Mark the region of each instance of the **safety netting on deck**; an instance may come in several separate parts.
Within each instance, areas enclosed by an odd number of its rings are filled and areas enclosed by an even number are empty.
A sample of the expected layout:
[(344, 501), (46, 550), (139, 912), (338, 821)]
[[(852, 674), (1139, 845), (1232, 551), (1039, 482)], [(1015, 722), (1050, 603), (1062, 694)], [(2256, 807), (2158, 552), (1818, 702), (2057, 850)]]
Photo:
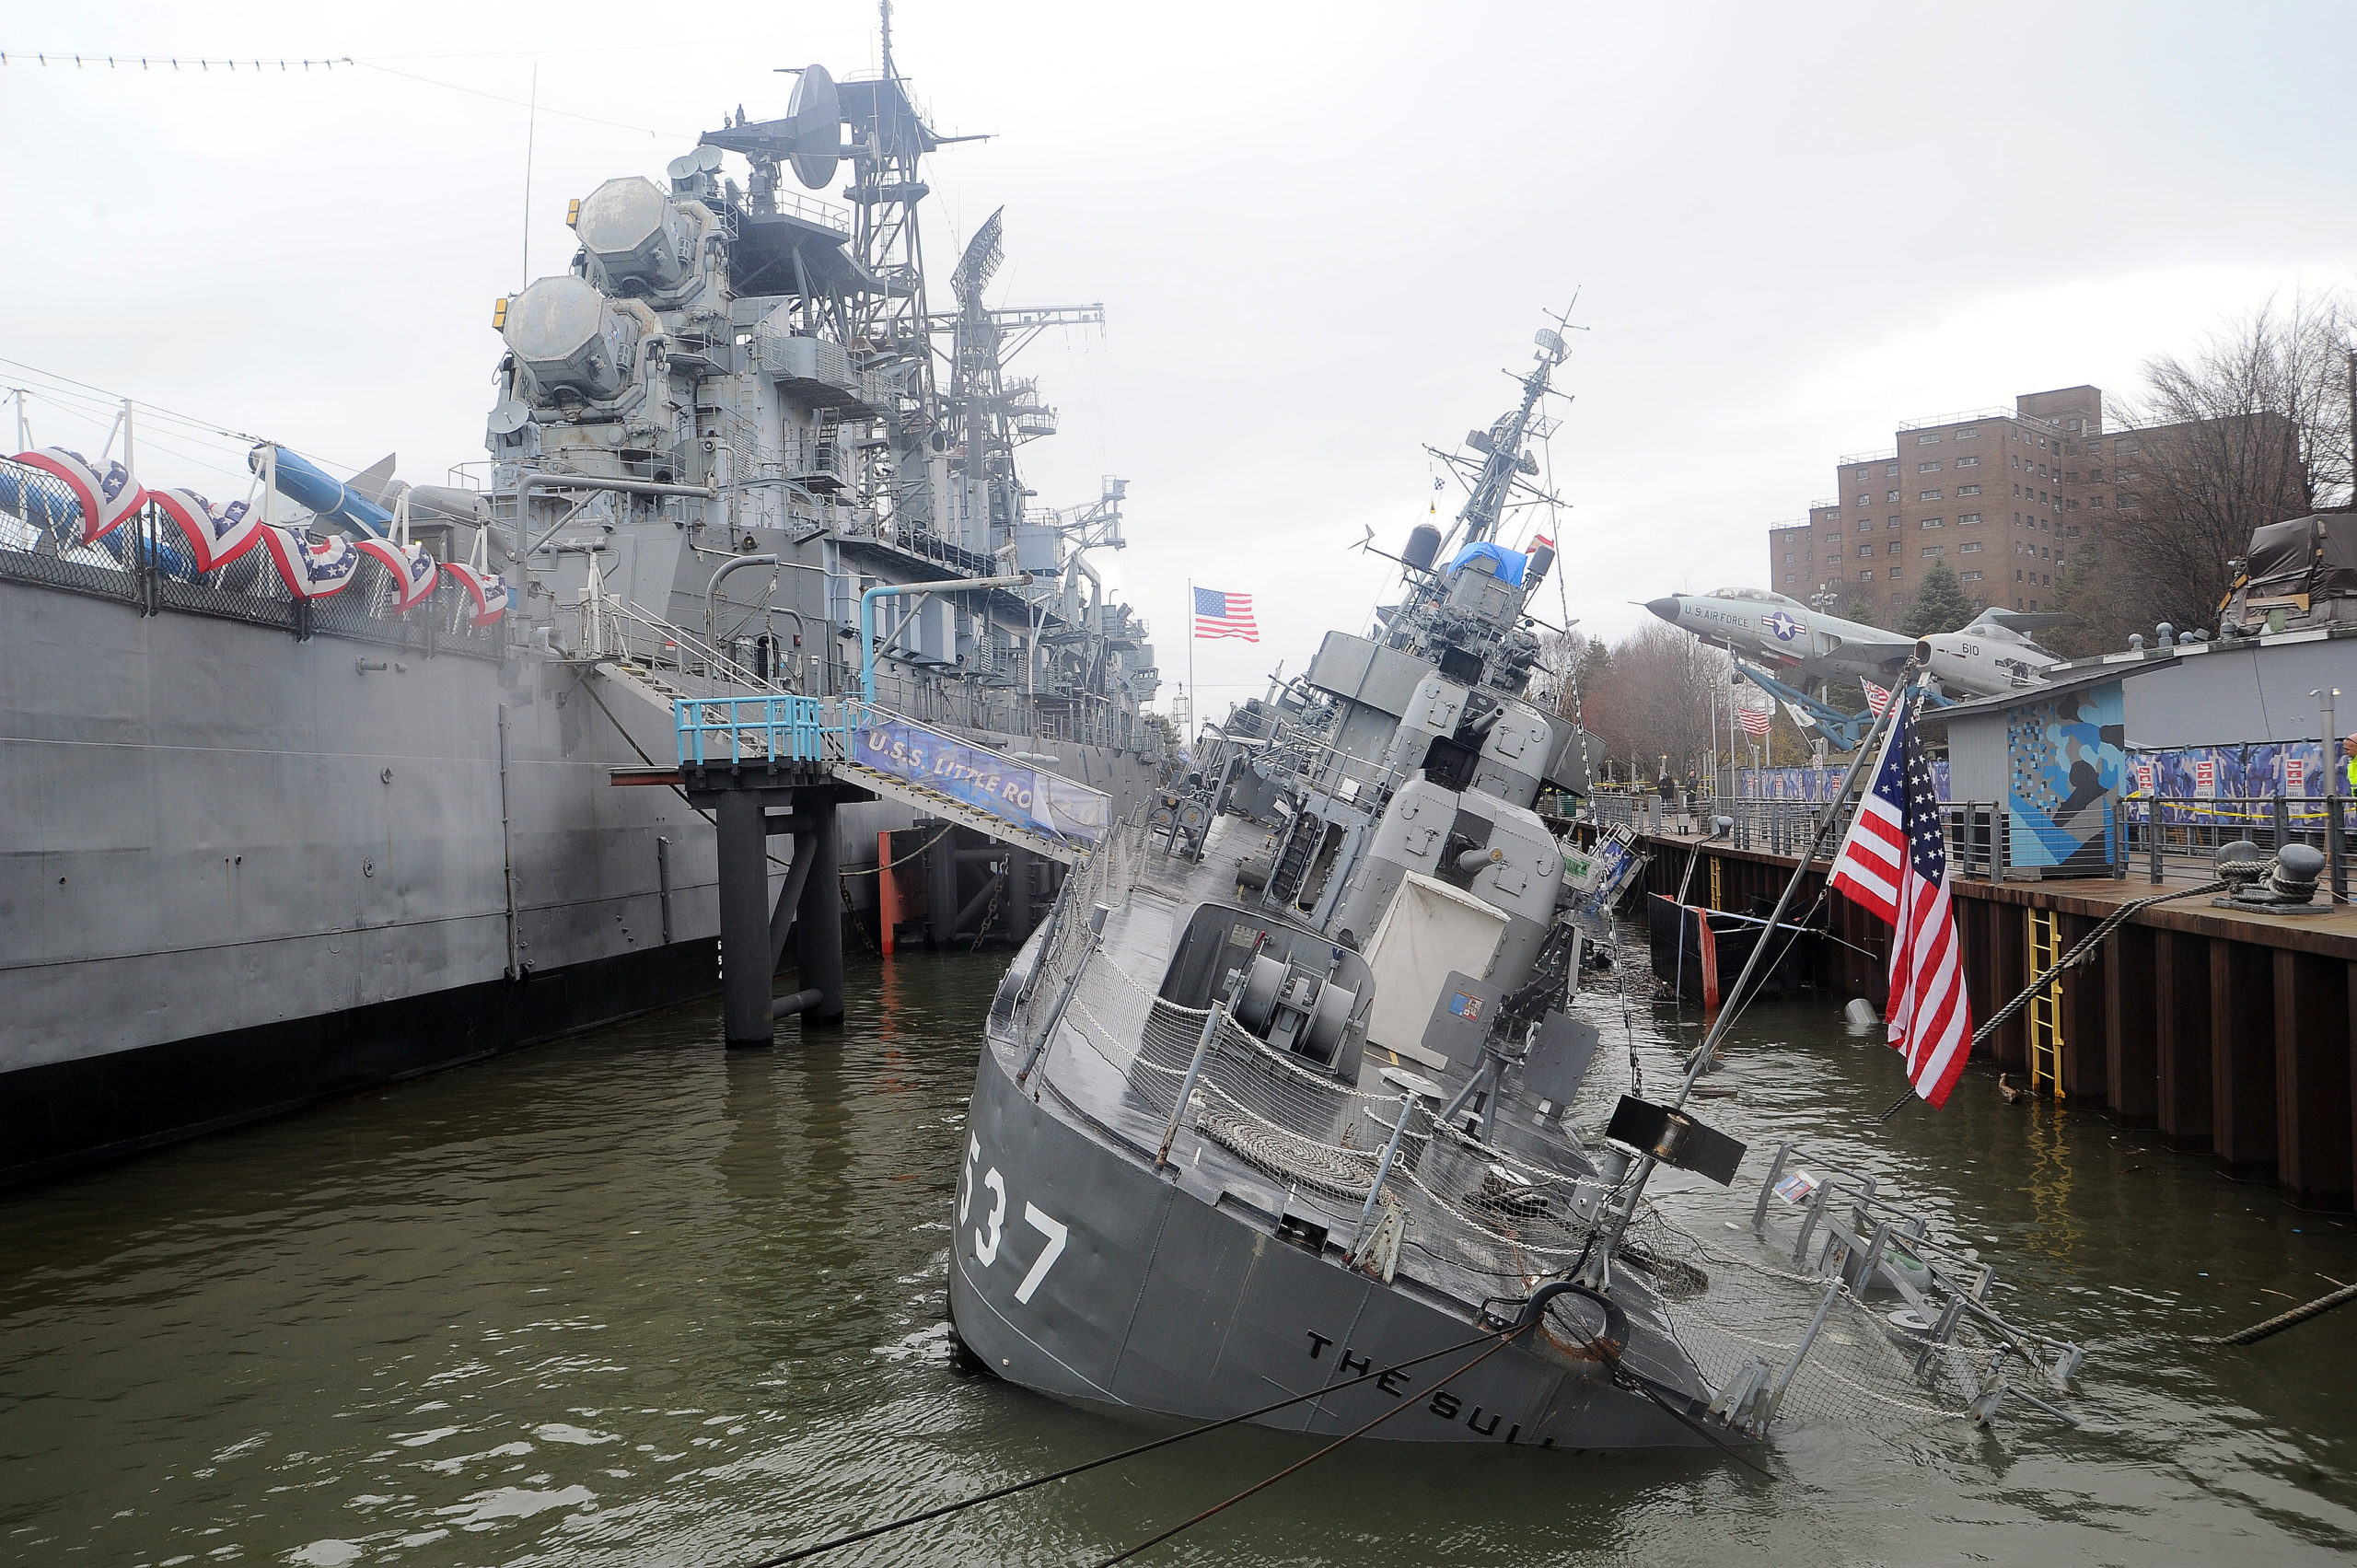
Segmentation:
[[(1193, 863), (1161, 853), (1142, 825), (1129, 824), (1074, 871), (1057, 924), (1018, 1007), (1019, 1039), (1035, 1040), (1076, 966), (1083, 966), (1062, 1020), (1084, 1046), (1125, 1078), (1136, 1130), (1200, 1134), (1282, 1186), (1321, 1195), (1335, 1208), (1364, 1204), (1395, 1132), (1399, 1143), (1368, 1237), (1336, 1235), (1336, 1242), (1358, 1247), (1389, 1228), (1387, 1264), (1428, 1276), (1470, 1276), (1504, 1300), (1575, 1267), (1622, 1191), (1596, 1178), (1548, 1168), (1436, 1121), (1430, 1103), (1394, 1092), (1360, 1090), (1268, 1046), (1220, 1009), (1184, 1006), (1155, 994), (1160, 977), (1130, 973), (1097, 947), (1086, 912), (1142, 887), (1176, 900), (1186, 892)], [(1662, 1305), (1670, 1330), (1714, 1391), (1750, 1379), (1777, 1386), (1776, 1425), (1829, 1421), (1896, 1431), (1963, 1418), (1998, 1378), (2052, 1398), (2050, 1342), (2020, 1342), (1964, 1311), (1936, 1343), (1920, 1315), (1822, 1231), (1796, 1249), (1794, 1214), (1770, 1203), (1756, 1231), (1748, 1192), (1730, 1191), (1722, 1236), (1644, 1202), (1621, 1236), (1611, 1268), (1638, 1275)], [(1893, 1244), (1891, 1261), (1918, 1271), (1934, 1305), (1976, 1271), (1967, 1256), (1923, 1234)], [(1627, 1082), (1603, 1051), (1571, 1117), (1598, 1124)], [(1634, 1348), (1629, 1369), (1672, 1385), (1687, 1381)], [(1566, 1319), (1556, 1338), (1576, 1345), (1587, 1330)], [(1182, 1086), (1188, 1101), (1173, 1127)]]

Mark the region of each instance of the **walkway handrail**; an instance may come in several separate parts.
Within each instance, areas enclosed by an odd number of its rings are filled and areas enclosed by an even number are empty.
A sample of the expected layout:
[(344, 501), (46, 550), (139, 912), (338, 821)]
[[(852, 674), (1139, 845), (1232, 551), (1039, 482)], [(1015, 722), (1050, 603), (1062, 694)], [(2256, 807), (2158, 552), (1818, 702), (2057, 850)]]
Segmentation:
[(1099, 841), (1109, 827), (1110, 798), (1106, 793), (855, 698), (815, 698), (775, 692), (755, 696), (681, 697), (675, 702), (678, 760), (681, 768), (730, 767), (780, 763), (823, 764), (863, 769), (872, 780), (891, 779), (926, 792), (924, 798), (945, 801), (993, 816), (1015, 828), (1084, 845)]
[(853, 701), (772, 693), (749, 696), (681, 697), (675, 702), (678, 761), (683, 768), (780, 761), (818, 762), (847, 761), (864, 706)]

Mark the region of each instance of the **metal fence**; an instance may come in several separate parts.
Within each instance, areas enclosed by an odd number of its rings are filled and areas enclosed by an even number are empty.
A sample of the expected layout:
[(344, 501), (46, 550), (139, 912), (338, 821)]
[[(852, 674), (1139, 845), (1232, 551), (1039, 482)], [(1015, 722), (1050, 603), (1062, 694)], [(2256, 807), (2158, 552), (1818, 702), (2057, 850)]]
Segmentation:
[(2327, 847), (2328, 811), (2338, 810), (2347, 821), (2347, 806), (2338, 797), (2277, 796), (2228, 796), (2198, 799), (2130, 796), (2122, 803), (2131, 860), (2149, 856), (2156, 843), (2163, 856), (2212, 857), (2222, 844), (2247, 839), (2271, 852), (2296, 842), (2322, 851)]
[[(1693, 842), (1718, 842), (1737, 850), (1795, 857), (1808, 850), (1831, 814), (1835, 819), (1818, 858), (1829, 861), (1854, 813), (1854, 800), (1839, 806), (1794, 800), (1702, 799), (1692, 815), (1668, 813), (1662, 797), (1649, 794), (1596, 793), (1585, 802), (1585, 818), (1602, 827), (1623, 827), (1633, 832), (1660, 832), (1668, 819), (1690, 828)], [(1952, 878), (2002, 880), (2009, 861), (2007, 814), (1999, 801), (1964, 801), (1940, 804)], [(1717, 837), (1715, 819), (1731, 819), (1724, 837)]]
[(0, 545), (0, 578), (130, 605), (145, 614), (177, 612), (285, 631), (300, 637), (328, 635), (433, 655), (448, 654), (494, 660), (504, 656), (505, 624), (483, 630), (471, 626), (471, 604), (457, 595), (436, 595), (404, 616), (391, 611), (385, 597), (362, 585), (331, 597), (305, 600), (268, 590), (278, 583), (268, 557), (263, 552), (191, 580), (142, 563), (134, 553), (129, 565), (92, 557), (93, 552), (79, 549), (69, 554)]
[[(2339, 867), (2336, 843), (2345, 844), (2351, 807), (2340, 797), (2282, 796), (2199, 798), (2127, 796), (2118, 803), (2109, 842), (2094, 864), (2120, 878), (2142, 875), (2164, 882), (2172, 871), (2204, 877), (2221, 845), (2246, 839), (2270, 854), (2293, 842), (2315, 848)], [(1639, 834), (1686, 829), (1696, 842), (1712, 842), (1716, 817), (1733, 819), (1722, 842), (1734, 849), (1786, 856), (1803, 854), (1834, 807), (1802, 800), (1699, 799), (1691, 815), (1675, 809), (1679, 803), (1650, 793), (1596, 792), (1585, 797), (1582, 815), (1600, 827), (1620, 826)], [(2026, 864), (2017, 857), (2010, 814), (2004, 802), (1991, 800), (1941, 802), (1951, 878), (1999, 881)], [(1826, 847), (1826, 859), (1854, 810), (1854, 803), (1844, 803)], [(2342, 831), (2333, 831), (2332, 814), (2340, 816)], [(2031, 861), (2050, 877), (2057, 868)]]

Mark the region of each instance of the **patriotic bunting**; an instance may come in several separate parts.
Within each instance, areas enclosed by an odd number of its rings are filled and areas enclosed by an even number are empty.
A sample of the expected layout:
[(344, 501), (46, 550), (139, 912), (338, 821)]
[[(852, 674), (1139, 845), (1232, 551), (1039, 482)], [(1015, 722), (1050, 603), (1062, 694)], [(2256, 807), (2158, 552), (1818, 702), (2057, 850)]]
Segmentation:
[(514, 592), (498, 575), (459, 563), (449, 563), (442, 570), (460, 585), (472, 598), (476, 607), (471, 624), (479, 628), (487, 627), (499, 621), (514, 602)]
[(404, 613), (429, 596), (438, 580), (437, 563), (423, 546), (371, 538), (357, 541), (355, 549), (378, 562), (394, 576), (397, 591), (395, 610)]
[(231, 563), (260, 543), (261, 515), (244, 500), (218, 506), (201, 494), (186, 488), (168, 488), (149, 493), (158, 508), (180, 528), (201, 573)]
[(350, 540), (339, 535), (313, 544), (301, 530), (265, 525), (260, 530), (261, 539), (290, 591), (298, 598), (323, 598), (343, 590), (353, 579), (361, 557)]
[(54, 475), (71, 488), (80, 507), (82, 521), (81, 543), (91, 544), (118, 527), (145, 503), (147, 495), (121, 461), (107, 460), (102, 472), (78, 453), (56, 447), (17, 454), (15, 460)]

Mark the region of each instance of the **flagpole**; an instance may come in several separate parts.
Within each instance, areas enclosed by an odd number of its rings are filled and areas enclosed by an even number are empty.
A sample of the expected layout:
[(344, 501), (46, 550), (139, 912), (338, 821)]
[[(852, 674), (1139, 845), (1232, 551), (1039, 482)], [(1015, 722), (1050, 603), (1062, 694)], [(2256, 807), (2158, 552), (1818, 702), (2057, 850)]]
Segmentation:
[(1199, 732), (1194, 707), (1200, 697), (1196, 686), (1194, 656), (1196, 635), (1191, 579), (1188, 579), (1186, 590), (1186, 613), (1189, 625), (1189, 667), (1187, 735), (1181, 737), (1182, 748), (1191, 749), (1194, 735)]
[[(1670, 1109), (1682, 1111), (1697, 1081), (1741, 1008), (1744, 998), (1776, 929), (1782, 925), (1804, 877), (1840, 815), (1840, 804), (1845, 801), (1870, 755), (1878, 758), (1902, 704), (1897, 700), (1887, 703), (1859, 747), (1826, 818), (1796, 863), (1759, 940), (1755, 942), (1736, 981), (1726, 993), (1725, 1005), (1688, 1065), (1679, 1091)], [(1652, 1155), (1643, 1156), (1623, 1208), (1615, 1218), (1610, 1238), (1603, 1249), (1607, 1259), (1632, 1217), (1647, 1180), (1659, 1161)], [(1919, 669), (1928, 672), (1930, 647), (1920, 640), (1902, 678), (1910, 683)]]

